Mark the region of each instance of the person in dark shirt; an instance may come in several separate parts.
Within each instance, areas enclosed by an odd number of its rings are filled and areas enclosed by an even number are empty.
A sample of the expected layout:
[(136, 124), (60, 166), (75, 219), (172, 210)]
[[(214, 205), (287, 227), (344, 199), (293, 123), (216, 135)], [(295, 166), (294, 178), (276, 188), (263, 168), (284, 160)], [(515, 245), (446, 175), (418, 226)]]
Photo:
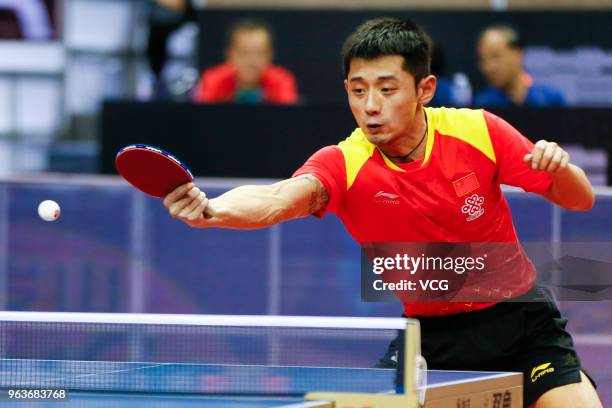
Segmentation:
[(501, 25), (495, 25), (487, 28), (480, 34), (477, 45), (480, 70), (486, 78), (490, 86), (479, 92), (474, 97), (474, 106), (504, 107), (519, 106), (543, 107), (552, 106), (562, 106), (566, 104), (561, 92), (553, 88), (544, 85), (534, 84), (530, 75), (523, 69), (523, 54), (521, 42), (518, 34), (512, 27)]

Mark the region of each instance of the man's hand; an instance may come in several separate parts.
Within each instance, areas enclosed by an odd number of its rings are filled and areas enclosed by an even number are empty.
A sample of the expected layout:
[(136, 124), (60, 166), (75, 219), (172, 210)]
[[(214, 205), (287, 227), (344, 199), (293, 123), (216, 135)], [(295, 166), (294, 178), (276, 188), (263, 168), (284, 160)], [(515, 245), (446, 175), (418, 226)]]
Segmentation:
[(569, 154), (556, 143), (543, 140), (539, 140), (535, 145), (532, 153), (526, 154), (523, 159), (526, 164), (535, 170), (545, 171), (552, 174), (563, 171), (568, 169), (569, 163)]
[(207, 207), (209, 201), (204, 193), (191, 182), (178, 187), (163, 200), (163, 204), (168, 210), (171, 216), (178, 218), (192, 227), (202, 226), (205, 221), (204, 215), (204, 211)]
[(544, 140), (540, 140), (535, 144), (534, 149), (531, 153), (525, 155), (523, 159), (525, 164), (534, 170), (545, 171), (552, 176), (552, 182), (548, 190), (543, 195), (552, 202), (564, 208), (571, 210), (588, 210), (592, 208), (594, 204), (594, 193), (591, 185), (583, 170), (576, 166), (569, 163), (569, 154), (556, 143)]

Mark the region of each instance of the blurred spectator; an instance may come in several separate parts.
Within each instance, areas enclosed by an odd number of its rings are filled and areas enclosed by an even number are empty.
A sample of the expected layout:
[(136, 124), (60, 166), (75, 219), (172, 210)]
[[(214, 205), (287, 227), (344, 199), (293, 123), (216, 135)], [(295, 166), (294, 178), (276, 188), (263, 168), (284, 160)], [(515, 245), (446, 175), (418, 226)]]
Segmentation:
[(453, 74), (452, 78), (447, 76), (446, 69), (446, 56), (440, 44), (432, 43), (431, 68), (431, 73), (437, 77), (436, 91), (434, 97), (427, 106), (440, 107), (438, 106), (455, 107), (470, 106), (472, 101), (472, 89), (468, 78), (463, 72), (457, 72)]
[(272, 65), (273, 55), (273, 37), (270, 29), (263, 23), (252, 20), (243, 20), (233, 24), (229, 31), (228, 42), (226, 50), (226, 62), (206, 70), (202, 75), (194, 96), (195, 102), (213, 102), (262, 103), (293, 104), (298, 101), (296, 82), (292, 73), (281, 67)]
[(496, 25), (486, 28), (480, 35), (477, 45), (480, 69), (491, 86), (476, 94), (474, 101), (476, 106), (493, 106), (497, 107), (524, 106), (540, 107), (549, 106), (562, 106), (566, 103), (561, 92), (553, 88), (543, 85), (534, 84), (529, 74), (524, 71), (523, 64), (523, 54), (522, 45), (518, 34), (513, 28), (503, 25)]

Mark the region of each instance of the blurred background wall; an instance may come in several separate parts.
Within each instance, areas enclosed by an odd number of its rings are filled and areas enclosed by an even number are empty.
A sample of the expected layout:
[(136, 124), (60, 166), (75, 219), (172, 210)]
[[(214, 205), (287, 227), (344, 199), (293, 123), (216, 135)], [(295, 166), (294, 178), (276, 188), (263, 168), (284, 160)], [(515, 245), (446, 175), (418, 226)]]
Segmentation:
[[(276, 60), (296, 74), (301, 104), (345, 106), (339, 52), (342, 41), (354, 26), (368, 17), (384, 15), (409, 16), (424, 26), (444, 52), (444, 76), (466, 96), (463, 103), (469, 106), (471, 96), (486, 84), (477, 67), (475, 43), (480, 30), (491, 23), (511, 23), (520, 33), (524, 43), (526, 69), (535, 81), (556, 87), (564, 93), (568, 106), (586, 108), (612, 106), (612, 5), (611, 1), (524, 1), (520, 0), (408, 1), (389, 0), (380, 2), (299, 0), (282, 2), (276, 1), (233, 0), (191, 1), (189, 13), (164, 15), (156, 10), (159, 5), (150, 0), (31, 0), (20, 2), (3, 1), (0, 5), (0, 148), (0, 174), (46, 171), (97, 173), (105, 168), (100, 156), (103, 125), (100, 121), (103, 101), (190, 101), (201, 70), (223, 61), (227, 27), (232, 21), (249, 16), (266, 21), (275, 31)], [(151, 56), (150, 26), (161, 21), (167, 31), (163, 44), (165, 55), (162, 63)], [(9, 3), (39, 5), (48, 15), (26, 21)], [(562, 142), (601, 149), (607, 159), (606, 147), (590, 140), (590, 134), (576, 134), (572, 139), (562, 136)], [(47, 27), (39, 30), (27, 29), (28, 25)], [(312, 151), (311, 146), (304, 146), (304, 154)], [(597, 162), (602, 155), (595, 152)]]

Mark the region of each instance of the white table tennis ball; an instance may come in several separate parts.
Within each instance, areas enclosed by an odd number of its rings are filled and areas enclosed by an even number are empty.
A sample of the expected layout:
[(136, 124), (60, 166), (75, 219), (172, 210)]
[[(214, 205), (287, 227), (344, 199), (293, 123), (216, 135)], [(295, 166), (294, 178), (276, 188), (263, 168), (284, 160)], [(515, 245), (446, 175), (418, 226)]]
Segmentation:
[(50, 200), (45, 200), (40, 203), (38, 207), (38, 213), (40, 217), (44, 220), (49, 222), (54, 221), (60, 217), (61, 211), (60, 207), (56, 201)]

